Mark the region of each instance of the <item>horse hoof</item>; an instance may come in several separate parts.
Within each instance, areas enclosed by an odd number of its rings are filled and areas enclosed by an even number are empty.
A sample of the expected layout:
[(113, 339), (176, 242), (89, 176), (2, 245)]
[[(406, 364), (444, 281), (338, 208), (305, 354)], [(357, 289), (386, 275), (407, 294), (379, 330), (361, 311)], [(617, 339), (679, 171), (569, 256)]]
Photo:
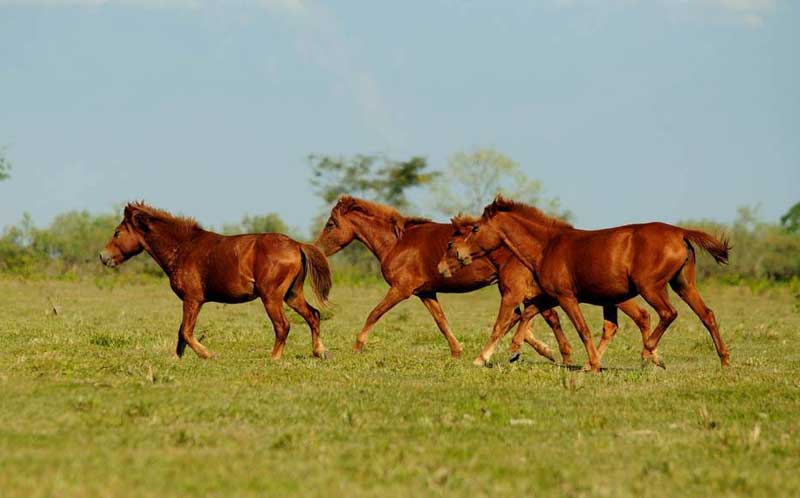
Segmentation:
[(730, 367), (730, 360), (728, 356), (725, 356), (720, 359), (721, 361), (721, 366), (724, 367)]
[(588, 361), (583, 367), (583, 371), (586, 372), (595, 374), (599, 374), (600, 372), (600, 367), (599, 365), (595, 366), (592, 366)]
[(313, 353), (314, 356), (319, 359), (323, 360), (327, 360), (329, 356), (327, 349), (322, 351), (318, 351)]
[(364, 344), (365, 343), (357, 341), (353, 346), (353, 348), (352, 348), (354, 352), (360, 352), (363, 350)]
[(517, 351), (512, 354), (509, 359), (509, 363), (514, 363), (520, 359), (521, 355), (521, 353)]
[(485, 360), (480, 356), (473, 361), (473, 365), (478, 366), (485, 366), (486, 364), (486, 360)]
[(461, 350), (454, 350), (452, 351), (451, 352), (451, 357), (454, 359), (459, 359), (461, 356)]

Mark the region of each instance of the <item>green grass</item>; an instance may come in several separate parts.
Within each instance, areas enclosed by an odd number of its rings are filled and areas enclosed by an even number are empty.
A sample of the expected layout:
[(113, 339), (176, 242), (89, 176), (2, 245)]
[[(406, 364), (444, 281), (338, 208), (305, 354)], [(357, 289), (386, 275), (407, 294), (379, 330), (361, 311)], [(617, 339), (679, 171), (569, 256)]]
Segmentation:
[[(326, 361), (312, 359), (308, 329), (295, 316), (284, 360), (275, 363), (267, 358), (274, 338), (260, 303), (205, 306), (196, 333), (218, 358), (202, 362), (189, 350), (182, 361), (172, 359), (181, 307), (165, 283), (105, 288), (91, 283), (0, 281), (0, 496), (74, 496), (423, 496), (796, 496), (800, 490), (800, 318), (793, 295), (780, 287), (755, 293), (744, 287), (709, 287), (701, 290), (720, 321), (722, 333), (732, 352), (733, 367), (722, 371), (708, 335), (697, 318), (681, 303), (678, 317), (659, 347), (668, 369), (640, 368), (638, 331), (626, 317), (604, 360), (607, 371), (595, 376), (550, 365), (526, 349), (522, 363), (506, 364), (508, 337), (490, 369), (470, 365), (488, 335), (499, 302), (494, 288), (463, 296), (442, 296), (443, 306), (467, 354), (459, 361), (450, 360), (446, 344), (420, 302), (411, 299), (388, 314), (376, 329), (362, 355), (349, 349), (367, 313), (386, 290), (380, 286), (334, 288), (332, 317), (323, 322), (323, 340), (333, 355)], [(579, 362), (585, 357), (573, 327), (564, 323)], [(550, 330), (537, 318), (534, 333), (555, 347)], [(600, 309), (586, 307), (592, 329), (600, 332)]]

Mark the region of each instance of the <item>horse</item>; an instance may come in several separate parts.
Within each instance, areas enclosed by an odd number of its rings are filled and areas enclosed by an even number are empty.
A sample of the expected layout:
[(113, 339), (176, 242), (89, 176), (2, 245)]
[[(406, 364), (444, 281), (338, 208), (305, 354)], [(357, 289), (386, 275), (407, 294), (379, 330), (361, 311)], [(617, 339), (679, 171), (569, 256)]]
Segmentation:
[[(580, 230), (565, 222), (549, 216), (534, 207), (499, 196), (485, 208), (481, 217), (470, 221), (469, 230), (463, 230), (464, 224), (455, 227), (450, 251), (465, 266), (469, 266), (473, 258), (504, 246), (520, 259), (535, 276), (544, 294), (531, 301), (538, 309), (548, 309), (557, 305), (566, 312), (578, 331), (589, 356), (589, 370), (599, 372), (599, 357), (579, 306), (580, 301), (603, 306), (606, 319), (616, 321), (616, 305), (639, 295), (656, 310), (660, 320), (655, 329), (644, 342), (645, 352), (652, 355), (666, 329), (677, 318), (677, 312), (670, 302), (666, 287), (667, 283), (683, 299), (700, 319), (710, 334), (722, 366), (730, 365), (730, 354), (721, 337), (713, 311), (705, 305), (696, 287), (696, 255), (693, 243), (706, 251), (720, 264), (727, 264), (730, 246), (726, 238), (719, 239), (704, 232), (657, 222), (628, 225), (599, 230)], [(491, 338), (484, 351), (490, 351), (500, 339), (499, 335)]]
[[(523, 318), (529, 320), (541, 312), (532, 302), (543, 294), (533, 274), (527, 267), (519, 264), (518, 258), (512, 256), (497, 259), (492, 255), (506, 248), (502, 245), (484, 254), (474, 256), (470, 262), (472, 265), (478, 258), (490, 258), (500, 274), (513, 275), (524, 282), (527, 291), (522, 300), (524, 307)], [(631, 299), (618, 304), (612, 313), (604, 313), (603, 333), (597, 351), (601, 358), (619, 329), (615, 312), (617, 308), (630, 317), (641, 331), (643, 344), (650, 335), (650, 314)], [(453, 241), (449, 241), (445, 253), (437, 266), (438, 271), (448, 279), (465, 266), (456, 258)], [(460, 214), (451, 220), (455, 233), (470, 232), (477, 218)], [(501, 313), (497, 320), (491, 337), (503, 337), (513, 325), (502, 312), (509, 304), (501, 303)], [(515, 334), (511, 347), (511, 362), (518, 361), (522, 338)], [(494, 345), (487, 352), (486, 348), (473, 362), (476, 366), (484, 366), (493, 355)], [(665, 367), (656, 351), (650, 352), (643, 349), (642, 360), (652, 362), (659, 366)], [(547, 313), (552, 310), (548, 309), (541, 313)], [(505, 266), (510, 262), (510, 267)]]
[(183, 302), (183, 318), (179, 329), (175, 354), (181, 358), (187, 343), (201, 359), (212, 358), (212, 353), (193, 336), (197, 315), (205, 302), (241, 303), (260, 298), (273, 325), (276, 340), (270, 356), (276, 360), (281, 358), (290, 326), (283, 309), (284, 301), (305, 320), (311, 331), (313, 356), (325, 358), (326, 350), (320, 338), (320, 312), (306, 301), (303, 290), (306, 273), (310, 274), (312, 290), (321, 305), (326, 305), (331, 286), (330, 269), (325, 255), (315, 246), (298, 242), (282, 234), (275, 233), (226, 236), (205, 230), (193, 219), (178, 217), (140, 202), (126, 204), (123, 219), (115, 230), (113, 236), (100, 253), (102, 264), (113, 268), (144, 251), (149, 254), (168, 276), (171, 288)]
[[(369, 334), (378, 320), (396, 304), (415, 295), (424, 303), (450, 347), (452, 357), (459, 357), (463, 349), (452, 333), (437, 298), (437, 293), (460, 293), (472, 291), (497, 282), (501, 297), (501, 303), (495, 327), (519, 325), (512, 351), (517, 351), (523, 339), (541, 355), (553, 361), (554, 357), (546, 345), (534, 338), (528, 327), (534, 315), (526, 310), (520, 315), (516, 307), (525, 300), (540, 293), (536, 284), (522, 265), (508, 250), (501, 248), (478, 260), (456, 278), (442, 278), (436, 267), (436, 261), (446, 251), (451, 229), (449, 224), (435, 223), (425, 218), (407, 217), (392, 207), (344, 195), (335, 205), (316, 242), (329, 257), (356, 240), (360, 241), (380, 260), (382, 275), (390, 287), (384, 298), (370, 313), (354, 345), (354, 351), (362, 350)], [(556, 311), (547, 310), (542, 315), (552, 329), (558, 343), (563, 363), (571, 364), (571, 346), (564, 335)], [(646, 329), (649, 325), (647, 313), (643, 311), (637, 315), (638, 324)]]
[[(390, 287), (384, 298), (370, 313), (353, 346), (354, 351), (362, 351), (368, 337), (378, 320), (395, 305), (415, 295), (422, 301), (448, 343), (452, 357), (459, 358), (463, 348), (452, 333), (436, 293), (460, 293), (469, 292), (495, 283), (499, 278), (496, 268), (485, 258), (478, 260), (472, 268), (455, 279), (445, 279), (436, 271), (435, 262), (445, 250), (451, 229), (448, 224), (435, 223), (426, 218), (404, 216), (393, 207), (350, 196), (342, 196), (332, 210), (315, 243), (327, 256), (331, 256), (355, 240), (361, 241), (380, 262), (382, 275)], [(515, 322), (522, 317), (514, 311), (526, 293), (525, 284), (517, 278), (502, 279), (500, 290), (508, 306), (508, 310), (501, 308), (501, 314), (512, 313)], [(544, 316), (556, 336), (563, 361), (571, 362), (571, 347), (561, 329), (557, 314), (551, 313)], [(521, 336), (541, 355), (553, 361), (554, 357), (547, 345), (535, 339), (527, 328), (530, 319), (520, 321)], [(505, 258), (512, 257), (507, 250)]]

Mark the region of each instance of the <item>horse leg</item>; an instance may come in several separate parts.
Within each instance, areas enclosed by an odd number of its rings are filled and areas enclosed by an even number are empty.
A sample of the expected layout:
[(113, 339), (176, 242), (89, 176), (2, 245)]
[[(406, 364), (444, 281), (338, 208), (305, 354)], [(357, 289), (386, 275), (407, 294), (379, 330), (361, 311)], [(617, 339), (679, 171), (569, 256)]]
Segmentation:
[[(198, 341), (194, 338), (193, 333), (196, 323), (197, 317), (202, 306), (202, 303), (198, 301), (185, 300), (183, 303), (183, 319), (180, 331), (180, 337), (176, 349), (176, 353), (182, 354), (185, 344), (188, 344), (200, 358), (208, 359), (212, 357), (212, 353)], [(182, 346), (181, 337), (185, 343)]]
[(319, 311), (308, 303), (304, 298), (302, 280), (298, 279), (299, 285), (296, 284), (287, 295), (285, 300), (289, 307), (299, 314), (305, 320), (309, 327), (311, 332), (312, 348), (313, 355), (318, 358), (325, 358), (327, 351), (320, 338), (320, 315)]
[(658, 356), (656, 352), (656, 348), (663, 334), (677, 316), (677, 312), (670, 302), (666, 288), (666, 284), (663, 286), (657, 286), (650, 288), (640, 289), (640, 294), (656, 311), (659, 316), (659, 322), (654, 330), (647, 339), (644, 344), (645, 350), (653, 357), (653, 361), (659, 366), (665, 369), (665, 364)]
[(364, 326), (361, 331), (357, 336), (356, 342), (352, 348), (356, 351), (361, 351), (371, 331), (378, 320), (387, 312), (397, 304), (410, 296), (410, 293), (405, 293), (395, 287), (391, 287), (383, 299), (371, 312), (367, 318)]
[(442, 334), (443, 334), (449, 345), (452, 358), (459, 358), (462, 351), (462, 347), (457, 339), (452, 333), (450, 329), (445, 315), (437, 298), (435, 293), (418, 296), (425, 306), (433, 318)]
[(558, 344), (562, 359), (562, 364), (567, 365), (571, 364), (571, 355), (572, 349), (570, 344), (565, 335), (560, 323), (559, 317), (557, 311), (553, 309), (549, 309), (541, 312), (541, 314), (544, 319), (551, 328)]
[(519, 318), (516, 312), (516, 306), (519, 302), (505, 295), (502, 297), (499, 311), (489, 340), (479, 355), (472, 363), (478, 366), (483, 366), (489, 361), (497, 345), (500, 340)]
[(690, 307), (700, 319), (710, 334), (723, 367), (730, 365), (729, 352), (723, 341), (719, 332), (717, 323), (713, 311), (705, 305), (695, 285), (695, 274), (694, 264), (689, 265), (687, 264), (670, 283), (673, 289)]
[(183, 321), (179, 327), (177, 336), (177, 340), (176, 351), (175, 353), (177, 358), (181, 358), (183, 355), (187, 344), (183, 336)]
[(557, 299), (559, 304), (568, 316), (579, 333), (581, 339), (586, 349), (588, 356), (588, 364), (585, 369), (594, 372), (599, 372), (600, 366), (598, 354), (592, 339), (591, 331), (586, 323), (581, 311), (577, 300), (573, 297), (561, 297)]
[(655, 349), (651, 352), (647, 350), (644, 346), (651, 333), (650, 328), (650, 317), (649, 313), (632, 299), (619, 304), (618, 309), (631, 318), (640, 330), (642, 338), (643, 349), (641, 355), (643, 361), (650, 361), (658, 365), (662, 362)]
[(283, 296), (278, 293), (273, 293), (261, 296), (262, 302), (273, 326), (275, 337), (275, 342), (270, 356), (274, 360), (279, 360), (282, 356), (286, 341), (290, 328), (290, 324), (283, 310)]
[(618, 315), (617, 306), (613, 305), (603, 306), (603, 317), (604, 321), (603, 334), (600, 343), (598, 344), (597, 351), (599, 360), (601, 360), (609, 344), (618, 331)]
[(519, 321), (518, 329), (513, 338), (510, 350), (512, 354), (510, 358), (510, 362), (514, 362), (518, 360), (520, 355), (519, 350), (521, 346), (520, 339), (527, 343), (540, 355), (553, 362), (556, 361), (555, 355), (549, 346), (535, 337), (532, 332), (532, 320), (539, 312), (535, 306), (525, 308)]

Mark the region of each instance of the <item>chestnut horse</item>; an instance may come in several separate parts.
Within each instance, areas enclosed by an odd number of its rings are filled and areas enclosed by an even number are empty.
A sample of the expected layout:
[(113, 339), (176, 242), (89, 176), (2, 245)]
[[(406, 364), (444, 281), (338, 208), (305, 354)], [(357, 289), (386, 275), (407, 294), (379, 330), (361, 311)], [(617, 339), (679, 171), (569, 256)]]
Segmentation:
[(176, 356), (181, 357), (187, 344), (202, 358), (210, 358), (213, 354), (193, 336), (197, 315), (205, 302), (240, 303), (260, 298), (273, 325), (276, 340), (271, 354), (273, 359), (281, 358), (290, 326), (283, 309), (283, 301), (304, 318), (311, 330), (313, 355), (324, 358), (326, 351), (319, 337), (320, 313), (304, 299), (303, 288), (306, 272), (310, 273), (312, 289), (322, 305), (326, 304), (331, 285), (330, 266), (321, 251), (312, 245), (300, 243), (282, 234), (254, 234), (225, 236), (204, 230), (193, 220), (175, 216), (142, 203), (130, 203), (125, 207), (123, 220), (117, 227), (112, 238), (100, 253), (100, 259), (106, 266), (114, 267), (145, 250), (169, 277), (171, 288), (183, 302), (183, 319), (178, 333)]
[[(436, 223), (424, 218), (406, 217), (392, 207), (349, 196), (343, 196), (332, 209), (330, 216), (315, 243), (329, 257), (356, 240), (361, 241), (380, 261), (382, 274), (390, 288), (383, 300), (371, 311), (352, 349), (358, 351), (362, 350), (368, 336), (378, 320), (398, 303), (414, 295), (421, 299), (449, 344), (451, 356), (460, 357), (462, 346), (452, 333), (437, 297), (437, 292), (464, 293), (484, 287), (498, 281), (497, 268), (486, 258), (482, 258), (466, 272), (461, 272), (456, 279), (444, 279), (436, 269), (436, 262), (445, 251), (451, 228), (449, 224)], [(499, 287), (508, 311), (515, 317), (511, 325), (521, 318), (515, 310), (528, 292), (527, 283), (517, 277), (517, 272), (509, 271), (501, 277)], [(554, 331), (564, 363), (571, 361), (571, 348), (563, 333), (556, 313), (542, 315)], [(531, 317), (520, 322), (520, 344), (523, 338), (540, 354), (553, 361), (554, 357), (548, 346), (534, 338), (527, 327)], [(501, 250), (495, 256), (502, 259), (514, 258), (509, 251)]]
[[(600, 230), (579, 230), (564, 222), (548, 216), (536, 208), (499, 197), (486, 207), (481, 218), (472, 220), (468, 231), (455, 230), (452, 250), (463, 265), (469, 265), (473, 257), (485, 254), (502, 246), (507, 247), (532, 271), (545, 294), (532, 301), (538, 309), (548, 309), (558, 304), (567, 314), (579, 333), (589, 355), (589, 369), (599, 371), (599, 357), (592, 341), (590, 331), (580, 310), (579, 303), (584, 302), (603, 306), (606, 319), (616, 321), (616, 309), (614, 305), (640, 295), (657, 311), (660, 319), (655, 329), (645, 341), (645, 351), (652, 355), (666, 329), (678, 315), (670, 302), (666, 288), (668, 283), (699, 317), (711, 336), (723, 367), (729, 365), (729, 353), (720, 335), (713, 311), (705, 305), (695, 285), (696, 257), (692, 242), (705, 250), (720, 264), (727, 263), (730, 247), (726, 239), (719, 240), (704, 232), (660, 223), (635, 224)], [(491, 338), (485, 350), (491, 351), (501, 336)]]
[[(519, 262), (518, 258), (512, 256), (497, 260), (492, 255), (506, 247), (499, 247), (485, 254), (477, 255), (469, 261), (472, 266), (478, 258), (488, 257), (498, 269), (498, 273), (507, 275), (512, 274), (526, 282), (527, 292), (522, 301), (524, 308), (523, 319), (530, 320), (541, 311), (532, 303), (535, 299), (540, 299), (543, 293), (531, 271)], [(604, 313), (603, 335), (596, 351), (601, 358), (618, 330), (618, 324), (615, 309), (617, 308), (630, 317), (639, 328), (644, 345), (650, 334), (650, 324), (649, 313), (636, 303), (633, 298), (617, 305), (612, 314)], [(439, 272), (448, 278), (465, 267), (456, 256), (454, 243), (450, 241), (447, 250), (437, 266)], [(513, 325), (508, 315), (502, 313), (506, 307), (501, 302), (501, 312), (494, 327), (492, 337), (503, 337)], [(461, 215), (451, 219), (456, 234), (471, 232), (477, 218)], [(511, 362), (518, 360), (522, 337), (515, 335), (511, 347)], [(490, 350), (485, 349), (474, 361), (474, 365), (483, 366), (489, 361), (494, 349), (494, 344)], [(657, 365), (664, 366), (656, 351), (650, 352), (643, 349), (642, 359), (651, 361)], [(549, 313), (549, 308), (541, 313)]]
[[(495, 327), (511, 327), (519, 320), (519, 327), (512, 350), (517, 351), (524, 338), (539, 354), (554, 361), (553, 355), (545, 344), (535, 339), (527, 326), (535, 314), (525, 311), (520, 317), (517, 307), (524, 301), (541, 293), (528, 270), (507, 249), (501, 248), (478, 260), (455, 279), (442, 278), (434, 265), (447, 248), (447, 241), (452, 230), (449, 224), (435, 223), (427, 219), (405, 217), (391, 207), (345, 195), (335, 206), (316, 243), (330, 256), (355, 240), (360, 240), (380, 260), (382, 273), (390, 288), (385, 297), (371, 312), (354, 345), (354, 350), (361, 350), (370, 332), (380, 317), (398, 303), (415, 294), (422, 300), (450, 345), (452, 356), (459, 357), (462, 348), (452, 333), (436, 296), (437, 292), (462, 293), (478, 289), (497, 281), (502, 298)], [(571, 347), (565, 338), (555, 311), (547, 310), (542, 316), (551, 327), (558, 343), (563, 363), (571, 363)], [(649, 317), (645, 310), (627, 310), (646, 334), (649, 326)]]

